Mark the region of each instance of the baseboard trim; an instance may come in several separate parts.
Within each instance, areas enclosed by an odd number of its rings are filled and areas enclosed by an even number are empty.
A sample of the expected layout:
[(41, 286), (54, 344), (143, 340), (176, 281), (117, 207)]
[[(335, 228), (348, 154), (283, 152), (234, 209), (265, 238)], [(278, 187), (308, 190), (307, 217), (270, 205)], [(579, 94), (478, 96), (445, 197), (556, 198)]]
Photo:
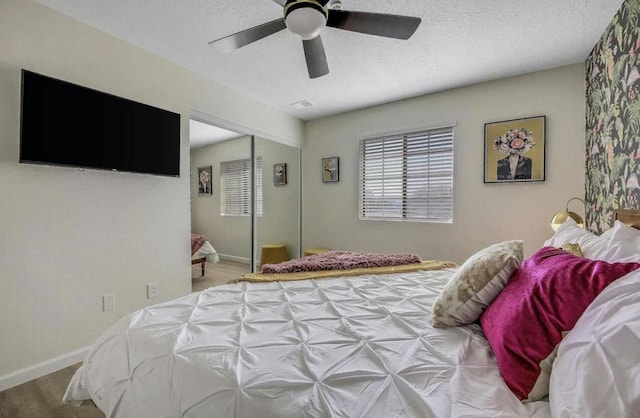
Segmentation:
[(221, 260), (225, 260), (239, 262), (247, 264), (250, 264), (250, 259), (245, 257), (241, 257), (230, 255), (222, 254), (218, 253), (218, 255)]
[(11, 373), (0, 376), (0, 392), (46, 375), (70, 366), (76, 363), (83, 361), (91, 346), (89, 346), (34, 365)]

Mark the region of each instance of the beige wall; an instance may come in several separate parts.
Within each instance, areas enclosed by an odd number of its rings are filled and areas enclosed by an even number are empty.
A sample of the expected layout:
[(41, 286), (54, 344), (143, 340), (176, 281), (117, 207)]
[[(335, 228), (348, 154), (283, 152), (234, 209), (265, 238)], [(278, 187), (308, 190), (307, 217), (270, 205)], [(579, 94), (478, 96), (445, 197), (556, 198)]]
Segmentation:
[[(181, 296), (190, 291), (189, 235), (190, 231), (188, 118), (193, 109), (241, 127), (248, 127), (287, 143), (299, 143), (302, 136), (302, 122), (220, 85), (209, 81), (165, 60), (28, 0), (1, 0), (0, 5), (0, 194), (0, 378), (0, 387), (25, 369), (89, 345), (109, 325), (125, 314), (143, 306)], [(27, 69), (180, 113), (182, 142), (181, 177), (177, 178), (19, 164), (20, 100), (20, 68)], [(108, 293), (116, 293), (116, 310), (105, 313), (101, 311), (101, 296)], [(146, 300), (146, 282), (159, 281), (160, 297), (151, 301)]]
[[(304, 247), (321, 247), (367, 251), (396, 252), (413, 252), (427, 259), (450, 259), (460, 263), (476, 251), (494, 242), (511, 239), (524, 239), (527, 255), (535, 251), (552, 232), (548, 224), (552, 215), (563, 208), (567, 198), (584, 195), (584, 125), (585, 121), (584, 64), (570, 66), (466, 87), (308, 122), (305, 129), (303, 153), (303, 237)], [(454, 147), (454, 222), (449, 224), (362, 221), (358, 220), (358, 142), (361, 138), (390, 131), (418, 129), (456, 121)], [(538, 115), (547, 115), (547, 166), (545, 183), (483, 184), (483, 128), (485, 122), (510, 119)], [(340, 156), (340, 182), (322, 184), (320, 173), (321, 157)]]

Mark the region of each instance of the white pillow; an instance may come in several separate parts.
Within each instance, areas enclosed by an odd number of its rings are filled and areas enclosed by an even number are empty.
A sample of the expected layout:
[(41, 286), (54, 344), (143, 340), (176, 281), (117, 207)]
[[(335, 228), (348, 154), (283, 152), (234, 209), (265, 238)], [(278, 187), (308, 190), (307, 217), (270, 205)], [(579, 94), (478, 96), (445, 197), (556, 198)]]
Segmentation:
[(609, 244), (609, 240), (598, 236), (578, 226), (570, 217), (567, 221), (560, 226), (552, 237), (544, 243), (544, 246), (551, 246), (560, 248), (567, 243), (579, 244), (585, 258), (594, 259), (598, 259), (604, 254), (606, 254), (606, 250)]
[(607, 230), (603, 232), (600, 236), (601, 237), (610, 240), (616, 227), (618, 221), (617, 220), (615, 225), (614, 223), (614, 227)]
[(634, 228), (626, 225), (620, 221), (616, 220), (613, 227), (601, 235), (602, 236), (609, 239), (611, 243), (620, 243), (625, 248), (626, 252), (632, 252), (636, 254), (640, 254), (640, 230)]
[(640, 230), (636, 229), (625, 224), (619, 220), (616, 220), (613, 227), (602, 234), (601, 233), (601, 237), (611, 240), (611, 239), (615, 239), (620, 240), (629, 241), (636, 244), (640, 244)]
[[(627, 261), (635, 261), (631, 258), (639, 252), (622, 241), (610, 239), (606, 237), (598, 236), (580, 227), (570, 218), (565, 223), (561, 225), (552, 237), (544, 243), (544, 246), (551, 246), (561, 248), (565, 243), (579, 244), (585, 258), (596, 260), (601, 260), (610, 262)], [(613, 232), (609, 234), (613, 237)]]
[(640, 316), (637, 311), (640, 304), (640, 270), (636, 270), (610, 284), (592, 303), (579, 319), (575, 326), (558, 346), (558, 355), (554, 363), (551, 375), (549, 400), (553, 417), (562, 418), (640, 417)]
[(617, 252), (610, 251), (607, 261), (612, 262), (640, 262), (640, 230), (631, 227), (626, 225), (620, 221), (616, 220), (613, 227), (601, 234), (601, 238), (607, 238), (610, 242), (609, 247), (612, 249), (617, 249)]

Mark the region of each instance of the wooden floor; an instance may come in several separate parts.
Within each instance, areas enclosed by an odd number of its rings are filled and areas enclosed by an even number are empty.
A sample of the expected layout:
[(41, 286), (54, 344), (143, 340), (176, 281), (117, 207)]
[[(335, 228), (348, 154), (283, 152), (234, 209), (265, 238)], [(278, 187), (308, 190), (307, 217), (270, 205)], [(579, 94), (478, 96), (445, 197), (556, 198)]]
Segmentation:
[(78, 406), (63, 404), (62, 399), (67, 386), (73, 374), (80, 364), (75, 365), (15, 387), (0, 393), (0, 418), (104, 418), (105, 416), (90, 400)]
[(201, 265), (196, 265), (192, 266), (192, 289), (194, 292), (203, 290), (210, 287), (227, 283), (229, 280), (234, 279), (242, 274), (250, 271), (249, 264), (225, 260), (220, 260), (220, 263), (206, 263), (204, 276), (201, 275)]
[[(69, 381), (81, 363), (77, 364), (26, 383), (12, 388), (0, 393), (0, 418), (105, 418), (104, 414), (90, 401), (85, 402), (80, 406), (63, 404), (62, 399)], [(199, 291), (214, 286), (221, 285), (245, 272), (249, 272), (249, 265), (236, 262), (222, 260), (217, 264), (207, 263), (205, 269), (205, 277), (201, 276), (200, 265), (192, 266), (192, 285), (193, 291)]]

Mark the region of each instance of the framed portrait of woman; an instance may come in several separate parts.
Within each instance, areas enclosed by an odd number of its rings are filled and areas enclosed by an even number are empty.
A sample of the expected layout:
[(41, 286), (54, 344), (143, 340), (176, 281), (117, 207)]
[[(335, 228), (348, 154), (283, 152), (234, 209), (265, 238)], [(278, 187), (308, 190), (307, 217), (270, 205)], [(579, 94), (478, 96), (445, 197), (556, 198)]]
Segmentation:
[(545, 181), (546, 116), (537, 116), (494, 122), (484, 123), (484, 183), (536, 182)]

